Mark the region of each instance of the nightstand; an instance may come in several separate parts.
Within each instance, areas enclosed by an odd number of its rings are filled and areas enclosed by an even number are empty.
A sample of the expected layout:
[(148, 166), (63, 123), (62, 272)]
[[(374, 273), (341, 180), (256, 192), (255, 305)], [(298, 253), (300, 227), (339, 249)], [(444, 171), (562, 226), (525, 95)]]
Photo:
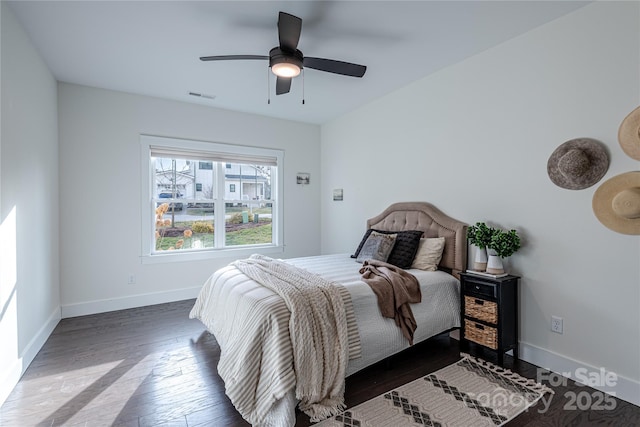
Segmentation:
[(520, 277), (511, 275), (499, 278), (486, 277), (469, 273), (460, 273), (461, 293), (461, 321), (460, 346), (463, 351), (468, 351), (470, 342), (497, 352), (498, 364), (503, 366), (503, 357), (505, 352), (512, 350), (514, 359), (518, 359), (518, 285)]

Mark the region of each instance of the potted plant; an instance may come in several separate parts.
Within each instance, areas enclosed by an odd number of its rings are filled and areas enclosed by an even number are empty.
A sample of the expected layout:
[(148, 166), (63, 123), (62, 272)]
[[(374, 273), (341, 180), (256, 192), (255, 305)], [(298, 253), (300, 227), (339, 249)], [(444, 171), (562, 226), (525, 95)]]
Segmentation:
[(468, 239), (471, 244), (476, 247), (474, 262), (474, 270), (479, 271), (485, 271), (487, 266), (487, 253), (486, 248), (491, 243), (492, 237), (495, 233), (495, 229), (487, 226), (484, 222), (476, 222), (476, 224), (468, 227), (467, 234)]
[(521, 242), (516, 230), (511, 230), (507, 231), (499, 230), (495, 230), (487, 247), (489, 250), (489, 255), (487, 267), (487, 272), (493, 274), (503, 274), (504, 270), (503, 266), (502, 259), (510, 256), (518, 250), (521, 246)]

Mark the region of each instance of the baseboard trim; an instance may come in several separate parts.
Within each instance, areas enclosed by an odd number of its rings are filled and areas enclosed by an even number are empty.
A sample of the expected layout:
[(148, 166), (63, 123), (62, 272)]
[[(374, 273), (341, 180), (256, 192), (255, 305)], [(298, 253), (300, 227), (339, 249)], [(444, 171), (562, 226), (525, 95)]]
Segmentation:
[[(525, 361), (580, 383), (584, 384), (640, 407), (640, 382), (620, 375), (610, 371), (581, 362), (525, 342), (520, 342), (520, 358)], [(595, 381), (596, 383), (587, 384), (588, 381)], [(609, 378), (610, 385), (605, 384)]]
[(47, 340), (61, 319), (61, 311), (60, 307), (56, 307), (45, 323), (30, 341), (25, 348), (22, 354), (5, 372), (1, 373), (0, 390), (0, 406), (4, 403), (28, 367)]
[(141, 294), (111, 299), (97, 300), (73, 304), (66, 304), (61, 306), (61, 312), (62, 318), (67, 318), (133, 308), (165, 303), (195, 298), (198, 296), (201, 287), (194, 287), (162, 292)]

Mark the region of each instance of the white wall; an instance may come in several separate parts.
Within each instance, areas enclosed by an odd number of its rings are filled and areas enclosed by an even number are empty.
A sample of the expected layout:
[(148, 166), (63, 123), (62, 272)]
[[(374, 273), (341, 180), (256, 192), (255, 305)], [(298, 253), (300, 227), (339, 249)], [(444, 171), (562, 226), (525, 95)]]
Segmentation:
[(0, 403), (4, 400), (48, 337), (60, 318), (58, 238), (58, 166), (57, 91), (56, 81), (8, 7), (3, 1), (0, 5), (1, 15), (1, 130), (0, 149), (2, 153), (0, 171), (0, 335)]
[[(160, 264), (141, 264), (141, 201), (140, 134), (146, 134), (281, 149), (285, 151), (284, 168), (284, 253), (272, 256), (289, 257), (319, 254), (320, 222), (319, 184), (320, 130), (317, 126), (216, 109), (203, 106), (92, 88), (70, 84), (59, 83), (60, 170), (60, 238), (62, 315), (65, 317), (195, 297), (205, 280), (218, 268), (232, 262), (231, 258)], [(296, 172), (309, 172), (312, 178), (311, 185), (296, 185)], [(127, 284), (129, 274), (136, 275), (136, 284)]]
[[(553, 185), (546, 173), (546, 161), (556, 147), (571, 138), (592, 137), (606, 144), (610, 153), (610, 168), (604, 179), (639, 168), (639, 163), (624, 155), (617, 142), (617, 130), (623, 118), (640, 103), (640, 9), (638, 2), (598, 2), (425, 78), (338, 119), (322, 126), (322, 253), (353, 252), (361, 237), (367, 218), (377, 215), (390, 203), (398, 201), (430, 201), (450, 215), (471, 224), (481, 220), (506, 228), (518, 228), (525, 246), (506, 263), (511, 272), (521, 275), (520, 326), (523, 359), (557, 370), (567, 366), (603, 367), (622, 376), (617, 392), (640, 404), (640, 236), (619, 235), (600, 224), (591, 210), (591, 200), (597, 185), (582, 191), (568, 191)], [(564, 335), (549, 332), (551, 314), (564, 317)], [(333, 188), (344, 188), (344, 202), (331, 201)]]

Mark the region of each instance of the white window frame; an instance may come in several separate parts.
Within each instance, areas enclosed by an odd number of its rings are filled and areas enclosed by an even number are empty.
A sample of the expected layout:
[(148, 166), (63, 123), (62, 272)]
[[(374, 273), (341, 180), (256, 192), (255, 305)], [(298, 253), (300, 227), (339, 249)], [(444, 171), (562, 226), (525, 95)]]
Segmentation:
[[(165, 137), (149, 135), (140, 135), (141, 151), (141, 194), (142, 234), (141, 260), (143, 264), (159, 263), (177, 261), (191, 261), (224, 257), (246, 257), (255, 253), (267, 254), (272, 253), (280, 253), (284, 251), (283, 226), (284, 151), (280, 150), (263, 148)], [(165, 147), (169, 149), (200, 152), (208, 152), (217, 154), (226, 153), (231, 156), (260, 157), (268, 157), (275, 158), (277, 165), (273, 166), (275, 186), (273, 185), (271, 194), (272, 212), (273, 241), (269, 244), (250, 245), (235, 247), (219, 247), (187, 252), (174, 251), (154, 252), (155, 217), (154, 216), (155, 208), (153, 182), (154, 169), (151, 160), (152, 147)], [(224, 222), (224, 210), (217, 208), (215, 212), (215, 223)], [(224, 207), (224, 185), (217, 184), (218, 188), (222, 190), (222, 203)], [(222, 233), (215, 233), (216, 241), (222, 238)], [(220, 167), (224, 169), (225, 165), (219, 162)]]

